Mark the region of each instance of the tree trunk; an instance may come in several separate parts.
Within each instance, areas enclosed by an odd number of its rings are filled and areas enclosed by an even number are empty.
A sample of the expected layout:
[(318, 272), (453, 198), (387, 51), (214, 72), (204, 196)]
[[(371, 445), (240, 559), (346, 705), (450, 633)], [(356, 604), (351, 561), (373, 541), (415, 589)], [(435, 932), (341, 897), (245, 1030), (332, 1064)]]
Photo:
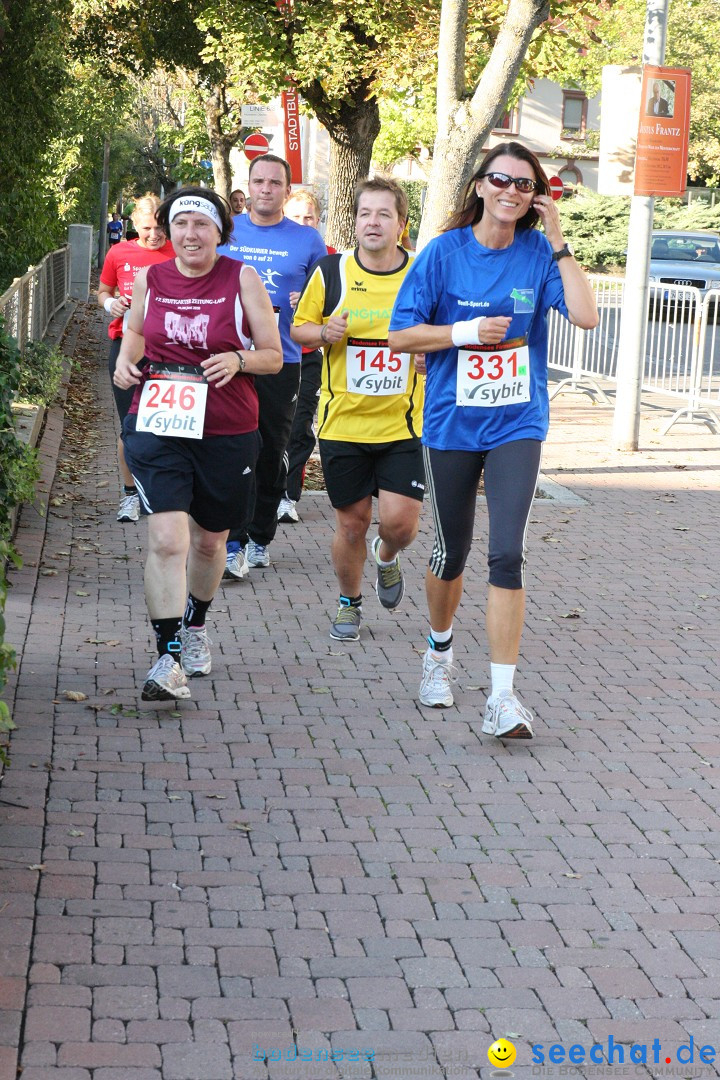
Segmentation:
[(339, 250), (354, 248), (355, 242), (354, 216), (353, 212), (354, 190), (358, 181), (367, 177), (369, 173), (373, 146), (380, 129), (380, 120), (377, 100), (373, 97), (368, 100), (360, 100), (356, 105), (343, 107), (340, 118), (326, 115), (319, 117), (330, 134), (331, 145), (329, 183), (329, 201), (327, 217), (326, 241)]
[(229, 201), (232, 185), (232, 176), (229, 157), (233, 141), (223, 133), (221, 121), (226, 112), (221, 86), (214, 86), (210, 95), (204, 100), (204, 108), (206, 120), (206, 126), (211, 148), (211, 158), (216, 192)]
[(465, 25), (468, 0), (442, 0), (438, 79), (438, 134), (435, 143), (432, 168), (418, 241), (419, 249), (441, 230), (449, 215), (459, 207), (464, 190), (475, 169), (483, 145), (503, 109), (518, 74), (534, 31), (549, 15), (548, 0), (510, 0), (506, 15), (486, 67), (471, 99), (460, 96), (457, 88), (463, 85)]
[(229, 202), (232, 185), (232, 174), (229, 157), (230, 148), (224, 141), (211, 144), (211, 156), (215, 188), (216, 192)]

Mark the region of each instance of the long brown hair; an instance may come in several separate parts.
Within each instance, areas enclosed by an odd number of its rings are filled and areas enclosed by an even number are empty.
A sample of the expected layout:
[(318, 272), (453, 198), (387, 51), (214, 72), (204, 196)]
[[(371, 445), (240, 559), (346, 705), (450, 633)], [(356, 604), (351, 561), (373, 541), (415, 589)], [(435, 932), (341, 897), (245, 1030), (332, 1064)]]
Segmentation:
[[(532, 168), (539, 186), (538, 193), (546, 195), (551, 194), (547, 176), (536, 155), (521, 144), (515, 141), (501, 143), (491, 149), (485, 157), (466, 187), (460, 207), (452, 215), (442, 231), (444, 232), (475, 224), (483, 217), (484, 201), (476, 192), (476, 183), (486, 173), (491, 170), (492, 162), (501, 156), (507, 156), (528, 163)], [(536, 226), (539, 220), (538, 213), (531, 204), (527, 212), (516, 224), (516, 230), (530, 229)]]

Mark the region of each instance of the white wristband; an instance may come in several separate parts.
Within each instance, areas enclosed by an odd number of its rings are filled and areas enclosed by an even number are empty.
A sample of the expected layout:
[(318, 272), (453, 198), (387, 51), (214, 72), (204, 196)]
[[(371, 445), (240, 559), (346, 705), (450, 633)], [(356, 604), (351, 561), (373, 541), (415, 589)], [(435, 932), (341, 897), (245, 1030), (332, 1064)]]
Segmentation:
[(116, 298), (109, 295), (106, 299), (104, 303), (104, 309), (107, 313), (111, 313), (111, 310)]
[(469, 345), (477, 345), (481, 339), (479, 329), (479, 325), (484, 318), (482, 316), (471, 320), (455, 322), (452, 326), (451, 331), (452, 341), (453, 345), (457, 347)]

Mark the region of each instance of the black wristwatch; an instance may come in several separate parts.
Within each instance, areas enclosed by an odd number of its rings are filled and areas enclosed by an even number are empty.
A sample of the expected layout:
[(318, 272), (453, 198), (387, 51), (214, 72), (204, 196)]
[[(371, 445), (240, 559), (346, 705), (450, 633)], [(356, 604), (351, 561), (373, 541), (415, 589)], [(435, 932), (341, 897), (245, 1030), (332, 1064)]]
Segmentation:
[(567, 256), (574, 256), (575, 253), (573, 247), (566, 242), (560, 250), (552, 252), (552, 259), (556, 262)]

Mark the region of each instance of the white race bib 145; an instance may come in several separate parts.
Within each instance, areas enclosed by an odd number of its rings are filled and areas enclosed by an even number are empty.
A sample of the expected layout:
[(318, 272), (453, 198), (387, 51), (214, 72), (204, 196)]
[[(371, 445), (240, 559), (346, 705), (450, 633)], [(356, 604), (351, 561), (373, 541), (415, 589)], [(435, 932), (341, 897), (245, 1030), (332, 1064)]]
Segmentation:
[(407, 387), (410, 359), (410, 354), (390, 351), (387, 340), (373, 340), (349, 338), (346, 348), (347, 392), (372, 396), (382, 396), (404, 394)]

